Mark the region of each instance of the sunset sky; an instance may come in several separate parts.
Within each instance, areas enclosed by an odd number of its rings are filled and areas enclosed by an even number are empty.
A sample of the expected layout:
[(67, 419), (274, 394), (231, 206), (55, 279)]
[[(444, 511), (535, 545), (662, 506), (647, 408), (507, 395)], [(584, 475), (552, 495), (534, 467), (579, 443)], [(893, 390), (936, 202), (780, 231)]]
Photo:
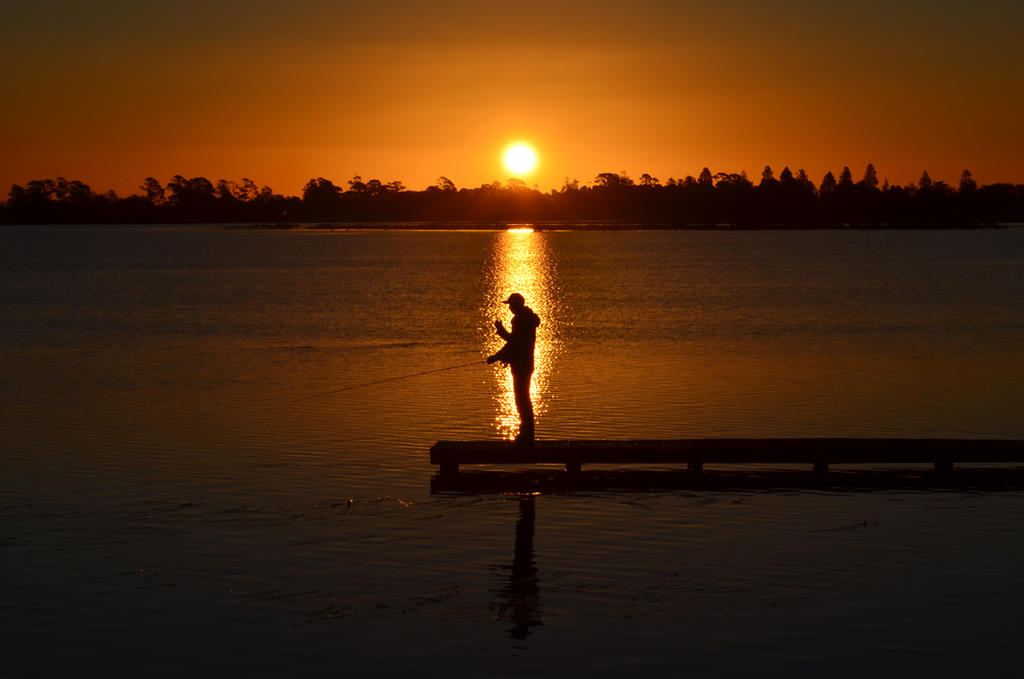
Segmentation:
[(714, 172), (745, 170), (756, 180), (763, 166), (805, 168), (814, 182), (848, 164), (858, 179), (869, 161), (892, 183), (916, 182), (923, 170), (954, 185), (965, 167), (982, 183), (1024, 182), (1024, 4), (1016, 0), (959, 2), (759, 2), (743, 0), (724, 2), (376, 2), (179, 0), (174, 2), (5, 1), (0, 26), (3, 102), (0, 112), (0, 198), (12, 183), (61, 176), (84, 181), (97, 191), (135, 192), (146, 175), (165, 182), (175, 174), (237, 180), (247, 176), (284, 194), (298, 194), (308, 178), (322, 176), (341, 184), (355, 174), (422, 189), (444, 174), (461, 189), (511, 177), (502, 156), (510, 142), (526, 141), (537, 151), (538, 164), (523, 180), (546, 191), (574, 178), (586, 184), (602, 171), (648, 172), (662, 180), (698, 173), (705, 164)]

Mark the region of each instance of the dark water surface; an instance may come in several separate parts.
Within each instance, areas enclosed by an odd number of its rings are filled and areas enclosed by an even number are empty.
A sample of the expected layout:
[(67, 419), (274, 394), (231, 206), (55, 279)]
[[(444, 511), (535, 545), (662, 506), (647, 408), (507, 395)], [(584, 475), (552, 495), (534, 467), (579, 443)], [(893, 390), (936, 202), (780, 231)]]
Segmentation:
[(0, 229), (0, 582), (0, 676), (361, 675), (436, 671), (456, 676), (656, 673), (859, 676), (1020, 675), (1024, 502), (1020, 483), (853, 489), (782, 484), (756, 489), (582, 490), (525, 496), (495, 493), (430, 493), (429, 444), (438, 439), (511, 437), (516, 423), (510, 378), (501, 368), (482, 365), (362, 385), (481, 360), (500, 345), (491, 323), (508, 314), (501, 300), (518, 290), (542, 317), (534, 391), (540, 438), (628, 438), (818, 436), (1024, 438), (1024, 230), (880, 232), (291, 232), (139, 227), (39, 227)]

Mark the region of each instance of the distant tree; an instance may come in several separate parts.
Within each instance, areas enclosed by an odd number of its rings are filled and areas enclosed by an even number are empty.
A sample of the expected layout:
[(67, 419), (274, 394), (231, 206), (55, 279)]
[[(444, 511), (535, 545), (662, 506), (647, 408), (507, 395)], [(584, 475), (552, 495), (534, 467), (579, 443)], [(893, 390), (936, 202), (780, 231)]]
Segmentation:
[(774, 177), (773, 171), (770, 165), (766, 165), (762, 171), (761, 180), (758, 186), (766, 186), (772, 184), (776, 181)]
[(439, 190), (443, 191), (456, 192), (457, 190), (455, 184), (451, 180), (444, 176), (440, 176), (435, 184), (435, 185)]
[(45, 204), (55, 201), (56, 184), (53, 180), (48, 179), (44, 180), (32, 180), (26, 183), (25, 193), (27, 200), (30, 204)]
[[(316, 219), (334, 219), (339, 213), (342, 206), (342, 189), (329, 180), (321, 177), (310, 180), (303, 186), (301, 211), (307, 218)], [(261, 201), (273, 201), (273, 195), (267, 196), (261, 191)]]
[(738, 173), (730, 173), (720, 172), (715, 174), (713, 178), (716, 188), (727, 186), (742, 186), (740, 185), (751, 186), (745, 172)]
[(933, 184), (931, 179), (927, 171), (924, 171), (918, 183), (918, 187), (923, 190), (927, 190), (932, 188)]
[(359, 175), (354, 175), (352, 179), (347, 182), (349, 186), (349, 192), (356, 193), (365, 193), (367, 189), (367, 185), (363, 183)]
[(607, 172), (597, 174), (594, 184), (601, 187), (614, 187), (629, 186), (633, 185), (633, 180), (624, 172), (617, 173)]
[(402, 191), (406, 188), (402, 182), (398, 180), (394, 180), (385, 184), (385, 190), (390, 193), (398, 193)]
[(253, 180), (249, 178), (242, 178), (241, 184), (237, 186), (236, 198), (242, 201), (249, 202), (255, 201), (259, 196), (259, 189)]
[(791, 184), (795, 183), (793, 174), (792, 174), (787, 165), (780, 174), (779, 181), (784, 184)]
[(838, 182), (838, 186), (850, 186), (853, 184), (852, 177), (849, 167), (844, 166), (839, 178)]
[(80, 181), (74, 180), (69, 181), (59, 176), (54, 188), (54, 196), (55, 200), (73, 205), (79, 207), (86, 205), (92, 202), (96, 197), (88, 185)]
[(203, 177), (195, 177), (187, 179), (180, 175), (175, 175), (167, 186), (167, 191), (170, 195), (168, 199), (169, 203), (186, 212), (188, 217), (202, 218), (197, 216), (215, 200), (214, 185), (207, 179)]
[(227, 201), (234, 200), (238, 200), (237, 195), (239, 191), (237, 184), (235, 182), (223, 179), (219, 179), (215, 189), (215, 194), (218, 199)]
[(868, 163), (866, 167), (864, 178), (861, 182), (862, 185), (870, 189), (878, 188), (878, 180), (876, 171), (872, 163)]
[(572, 192), (576, 192), (580, 190), (579, 181), (575, 178), (570, 181), (568, 177), (566, 177), (563, 184), (561, 191), (563, 193)]
[(143, 190), (143, 196), (147, 201), (153, 205), (160, 205), (164, 204), (166, 200), (164, 187), (154, 177), (146, 177), (143, 184), (139, 187)]
[(832, 194), (837, 187), (837, 183), (836, 179), (831, 171), (828, 171), (825, 176), (824, 176), (819, 188), (819, 194), (824, 198)]
[(20, 207), (28, 202), (26, 189), (18, 184), (13, 184), (8, 194), (8, 207)]
[(961, 194), (966, 194), (975, 192), (977, 189), (977, 184), (972, 175), (971, 170), (965, 169), (962, 173), (960, 180), (958, 189)]
[(150, 176), (145, 178), (144, 182), (138, 187), (142, 190), (141, 197), (148, 203), (155, 206), (159, 206), (166, 203), (166, 195), (165, 190), (161, 183), (153, 177)]
[(697, 184), (704, 186), (713, 186), (713, 177), (708, 167), (704, 167), (701, 171), (697, 179)]
[(304, 202), (313, 201), (322, 201), (325, 199), (334, 199), (341, 195), (341, 189), (332, 182), (319, 176), (318, 178), (309, 180), (303, 187), (302, 199)]
[(642, 186), (651, 188), (660, 186), (658, 179), (654, 177), (647, 173), (643, 173), (640, 178), (640, 183)]
[(796, 180), (804, 189), (809, 191), (814, 194), (815, 188), (804, 169), (799, 169), (797, 175)]

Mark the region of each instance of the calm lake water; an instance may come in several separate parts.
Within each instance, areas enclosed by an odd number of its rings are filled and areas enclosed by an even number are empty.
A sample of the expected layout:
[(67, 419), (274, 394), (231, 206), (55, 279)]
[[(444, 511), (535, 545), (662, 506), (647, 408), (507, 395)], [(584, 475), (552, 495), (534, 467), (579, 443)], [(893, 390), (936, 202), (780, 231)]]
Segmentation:
[[(1024, 230), (737, 232), (316, 232), (144, 227), (0, 228), (0, 576), (1, 676), (358, 676), (433, 671), (453, 676), (669, 674), (793, 676), (1019, 676), (1024, 556), (1024, 487), (793, 487), (633, 490), (432, 493), (427, 448), (438, 439), (510, 438), (517, 424), (508, 371), (481, 362), (500, 345), (492, 321), (509, 316), (501, 300), (516, 290), (542, 318), (533, 391), (540, 438), (629, 438), (817, 436), (1024, 438)], [(904, 478), (925, 478), (929, 470), (903, 467)]]

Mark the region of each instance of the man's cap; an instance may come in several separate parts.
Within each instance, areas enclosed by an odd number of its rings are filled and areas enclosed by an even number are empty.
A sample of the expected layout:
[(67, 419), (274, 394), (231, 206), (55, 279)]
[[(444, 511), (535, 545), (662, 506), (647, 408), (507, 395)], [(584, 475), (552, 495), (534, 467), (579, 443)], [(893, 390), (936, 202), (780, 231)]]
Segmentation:
[(513, 293), (502, 303), (509, 304), (525, 304), (524, 298), (521, 294), (517, 293)]

